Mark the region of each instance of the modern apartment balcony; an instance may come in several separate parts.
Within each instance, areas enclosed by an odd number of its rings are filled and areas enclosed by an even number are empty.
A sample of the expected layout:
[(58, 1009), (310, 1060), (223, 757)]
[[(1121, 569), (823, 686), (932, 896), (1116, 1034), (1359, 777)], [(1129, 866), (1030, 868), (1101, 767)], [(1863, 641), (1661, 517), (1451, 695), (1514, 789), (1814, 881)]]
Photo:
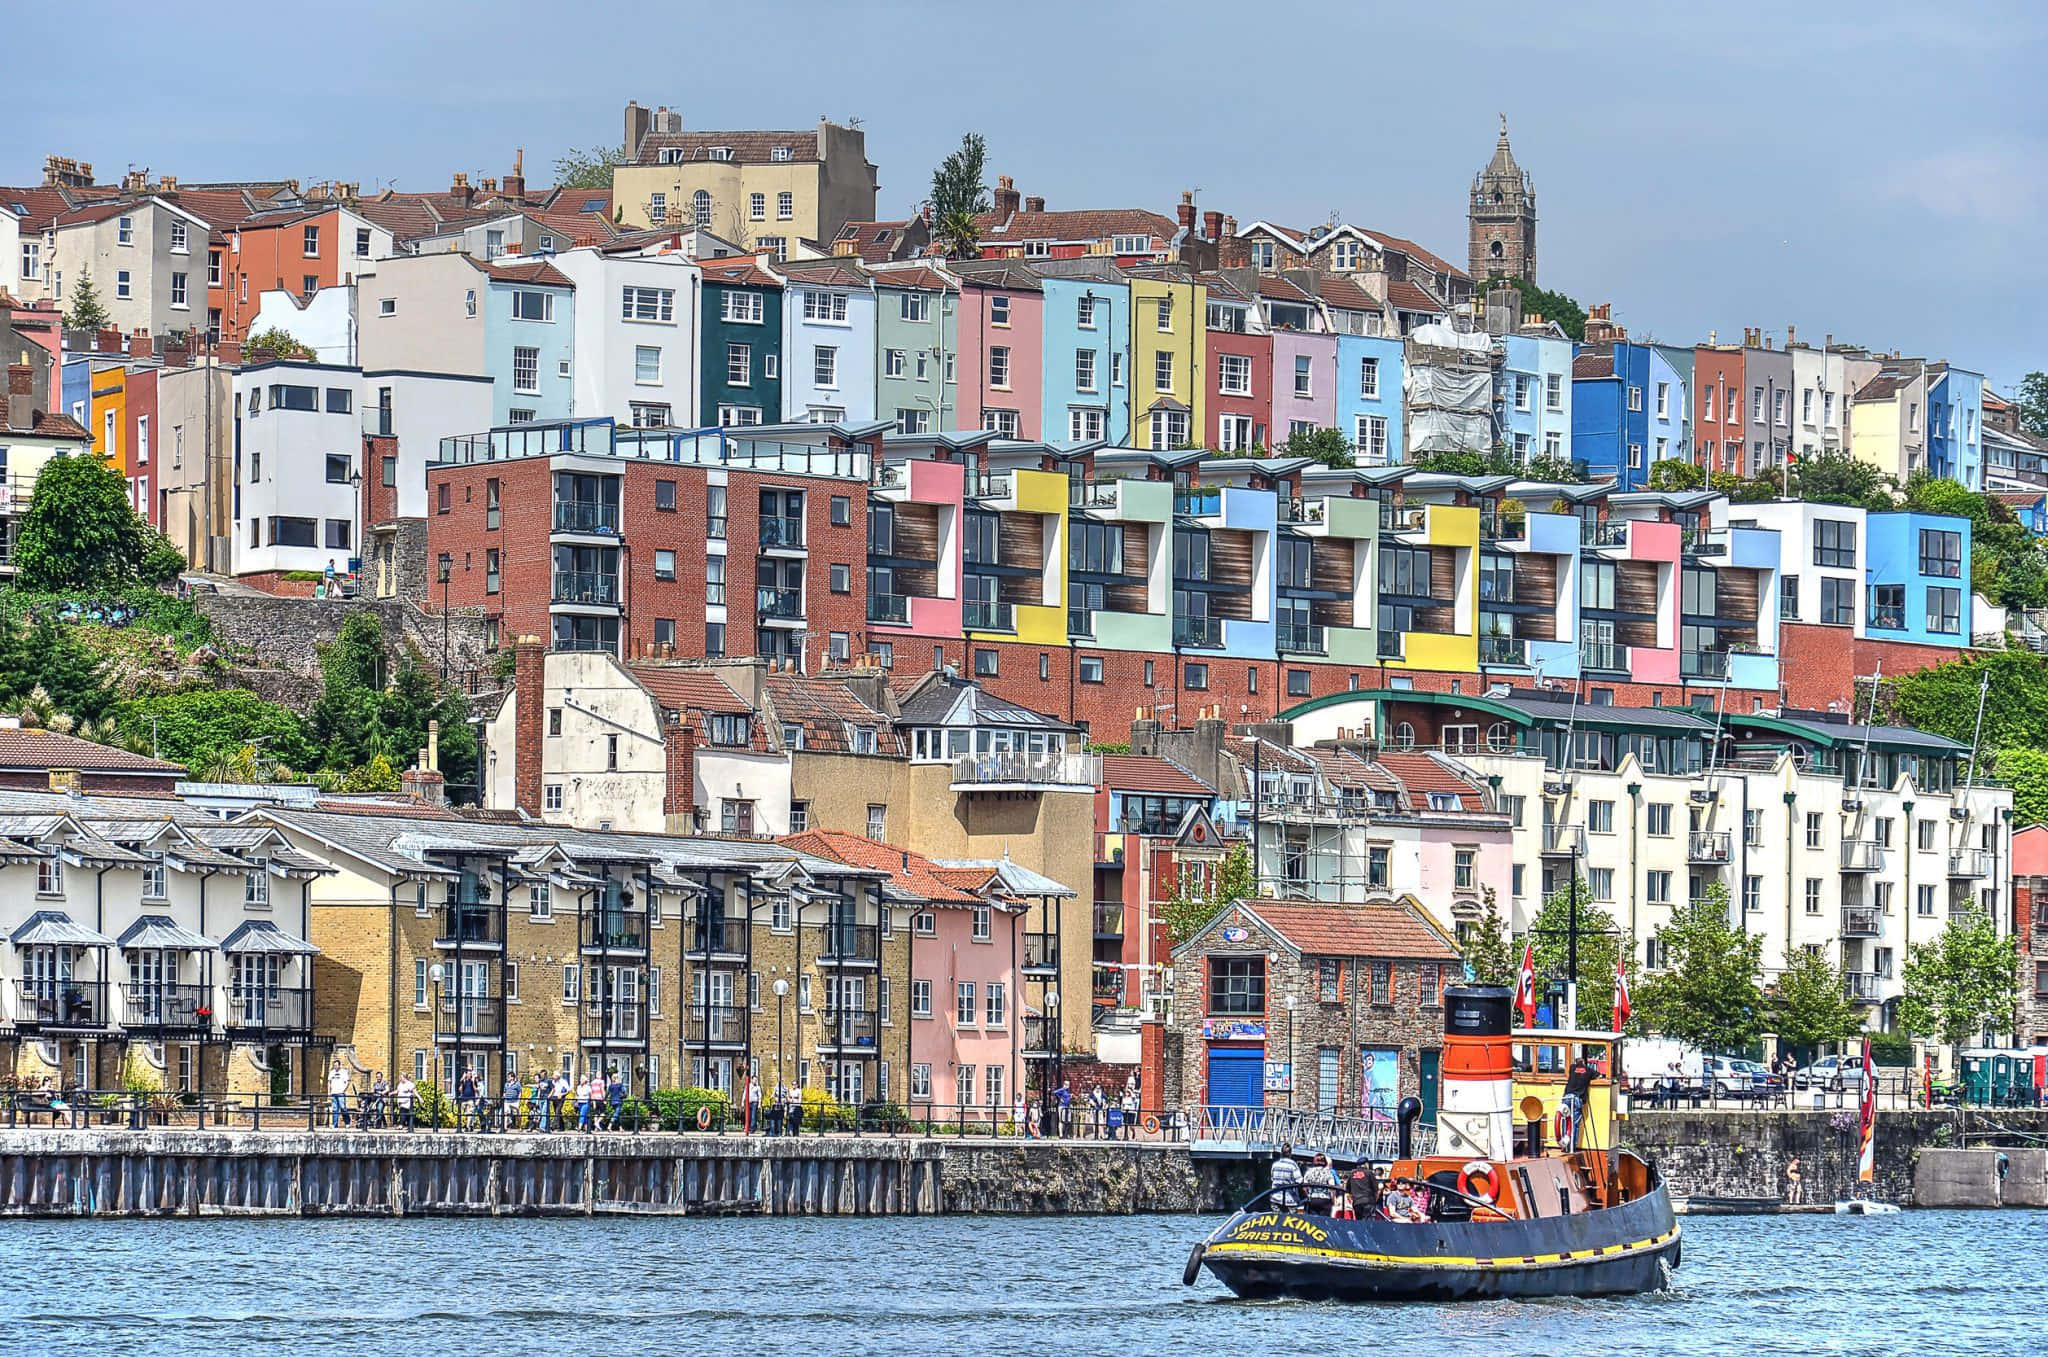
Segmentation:
[(843, 925), (825, 928), (822, 949), (818, 959), (820, 964), (827, 966), (872, 966), (878, 963), (878, 941), (872, 928), (864, 926)]
[(1198, 517), (1212, 517), (1222, 514), (1222, 491), (1218, 488), (1192, 487), (1176, 491), (1174, 498), (1174, 513), (1179, 516)]
[(1559, 857), (1583, 856), (1586, 851), (1587, 841), (1584, 826), (1547, 824), (1542, 827), (1542, 838), (1541, 855)]
[(648, 947), (648, 913), (643, 909), (606, 909), (601, 905), (583, 914), (579, 919), (580, 950), (585, 953), (644, 953)]
[(684, 1007), (682, 1027), (684, 1048), (701, 1048), (707, 1045), (744, 1047), (747, 1043), (749, 1027), (747, 1010), (737, 1005), (691, 1003)]
[(621, 599), (617, 575), (605, 572), (555, 571), (553, 575), (552, 602), (559, 604), (610, 607), (616, 607)]
[(13, 982), (15, 989), (14, 1026), (19, 1030), (64, 1031), (100, 1031), (110, 1027), (109, 986), (105, 980), (65, 979), (18, 979)]
[(1875, 872), (1883, 870), (1886, 858), (1884, 845), (1873, 841), (1847, 840), (1841, 844), (1841, 871), (1846, 872)]
[(122, 1008), (122, 1028), (132, 1034), (168, 1038), (197, 1038), (213, 1033), (213, 987), (206, 985), (177, 983), (131, 984), (127, 985)]
[(1212, 617), (1192, 617), (1176, 616), (1173, 620), (1173, 641), (1176, 646), (1204, 649), (1220, 648), (1223, 643), (1223, 619)]
[(1022, 1055), (1027, 1059), (1049, 1059), (1059, 1048), (1057, 1020), (1042, 1016), (1026, 1016), (1023, 1020), (1023, 1030)]
[(1512, 542), (1526, 540), (1528, 527), (1526, 513), (1511, 515), (1503, 513), (1495, 506), (1482, 506), (1480, 510), (1480, 536), (1483, 541), (1496, 542)]
[(1326, 655), (1328, 650), (1326, 629), (1322, 625), (1308, 624), (1281, 624), (1276, 627), (1276, 644), (1279, 651), (1288, 653), (1311, 655)]
[(1880, 976), (1873, 972), (1852, 971), (1844, 973), (1845, 994), (1852, 1002), (1874, 1004), (1880, 1002), (1879, 987)]
[(592, 501), (564, 500), (557, 501), (554, 507), (554, 529), (555, 533), (609, 536), (619, 536), (619, 507), (608, 503)]
[(1724, 866), (1732, 862), (1732, 834), (1727, 831), (1695, 831), (1688, 834), (1688, 862), (1694, 864)]
[(749, 933), (747, 921), (743, 919), (714, 918), (707, 920), (685, 920), (684, 954), (687, 959), (741, 961), (748, 955)]
[(877, 1052), (879, 1026), (877, 1016), (874, 1012), (843, 1012), (836, 1015), (828, 1014), (822, 1016), (817, 1035), (817, 1046), (820, 1053), (847, 1054), (872, 1054)]
[(1323, 499), (1290, 498), (1284, 502), (1284, 517), (1282, 521), (1292, 524), (1314, 524), (1324, 522), (1325, 506)]
[[(1059, 950), (1058, 939), (1055, 934), (1040, 932), (1028, 932), (1023, 935), (1022, 968), (1026, 973), (1056, 974), (1059, 966)], [(1119, 933), (1121, 928), (1121, 913), (1119, 908), (1118, 917)]]
[(1681, 674), (1683, 678), (1696, 679), (1725, 680), (1729, 672), (1729, 655), (1727, 651), (1684, 651), (1681, 656)]
[(765, 587), (756, 587), (756, 616), (763, 622), (801, 622), (804, 618), (802, 590)]
[(1992, 853), (1981, 849), (1962, 849), (1951, 851), (1949, 855), (1948, 876), (1955, 880), (1974, 880), (1990, 876)]
[(866, 617), (870, 623), (888, 625), (907, 625), (909, 612), (909, 596), (898, 594), (870, 593), (867, 600)]
[(438, 1044), (467, 1044), (486, 1045), (502, 1041), (505, 1035), (505, 1002), (500, 995), (445, 996), (435, 1012), (435, 1039)]
[(1582, 643), (1580, 647), (1580, 662), (1582, 670), (1619, 673), (1626, 672), (1626, 647), (1615, 643)]
[(1405, 634), (1397, 631), (1380, 631), (1376, 639), (1376, 654), (1380, 660), (1402, 660), (1405, 655)]
[(1869, 608), (1867, 625), (1868, 629), (1885, 630), (1905, 630), (1905, 614), (1902, 606), (1885, 605), (1881, 606), (1874, 605)]
[(592, 996), (587, 993), (579, 1006), (579, 1039), (583, 1048), (632, 1050), (645, 1048), (649, 1031), (648, 1015), (644, 998), (637, 996), (604, 995)]
[(1841, 912), (1841, 937), (1859, 939), (1880, 937), (1882, 912), (1874, 907), (1862, 906), (1845, 906)]
[(1010, 471), (986, 471), (978, 474), (973, 481), (973, 497), (978, 499), (1006, 501), (1014, 498), (1014, 477)]
[(970, 631), (999, 632), (1012, 632), (1016, 631), (1015, 618), (1015, 604), (1003, 601), (968, 601), (963, 606), (963, 628)]
[(439, 949), (486, 950), (501, 950), (505, 940), (505, 914), (497, 906), (489, 904), (460, 904), (443, 907), (439, 912), (439, 921), (434, 944)]
[(1582, 520), (1581, 533), (1582, 545), (1603, 549), (1626, 547), (1629, 539), (1629, 520), (1609, 520), (1602, 521)]
[(240, 992), (231, 990), (222, 1018), (222, 1025), (228, 1036), (275, 1041), (303, 1040), (311, 1035), (313, 1010), (311, 985)]
[(1498, 635), (1481, 635), (1479, 639), (1478, 655), (1480, 664), (1490, 666), (1503, 666), (1526, 667), (1528, 662), (1526, 641), (1521, 638)]
[(801, 517), (762, 517), (759, 523), (759, 545), (763, 550), (802, 551), (805, 546), (805, 524)]
[(1121, 940), (1124, 934), (1125, 906), (1120, 902), (1097, 902), (1093, 908), (1093, 921), (1094, 937), (1098, 941)]
[(1725, 529), (1683, 528), (1680, 533), (1682, 554), (1694, 557), (1707, 557), (1725, 554), (1729, 549), (1729, 535)]
[(951, 784), (953, 791), (1025, 790), (1052, 788), (1078, 788), (1092, 791), (1099, 782), (1102, 767), (1100, 755), (1048, 752), (1004, 751), (965, 755), (955, 761)]

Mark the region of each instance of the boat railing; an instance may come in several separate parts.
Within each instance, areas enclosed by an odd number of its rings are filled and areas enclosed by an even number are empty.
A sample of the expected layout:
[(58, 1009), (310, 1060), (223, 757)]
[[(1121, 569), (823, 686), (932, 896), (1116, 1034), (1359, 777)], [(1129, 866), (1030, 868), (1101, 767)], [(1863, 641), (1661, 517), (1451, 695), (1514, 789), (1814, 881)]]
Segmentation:
[[(1398, 1151), (1398, 1129), (1392, 1112), (1357, 1116), (1321, 1110), (1197, 1104), (1189, 1109), (1187, 1120), (1191, 1145), (1196, 1154), (1253, 1155), (1276, 1153), (1282, 1146), (1291, 1147), (1297, 1158), (1320, 1152), (1339, 1162), (1392, 1161)], [(1412, 1149), (1419, 1156), (1434, 1152), (1435, 1130), (1433, 1126), (1417, 1126)]]

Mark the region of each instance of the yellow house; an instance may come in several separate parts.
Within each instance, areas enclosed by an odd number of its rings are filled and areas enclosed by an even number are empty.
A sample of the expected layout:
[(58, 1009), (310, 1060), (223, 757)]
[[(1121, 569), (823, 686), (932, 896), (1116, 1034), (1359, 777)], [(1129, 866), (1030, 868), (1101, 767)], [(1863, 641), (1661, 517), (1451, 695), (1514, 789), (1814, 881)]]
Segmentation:
[(1853, 457), (1872, 465), (1903, 482), (1915, 470), (1926, 465), (1926, 377), (1918, 365), (1881, 371), (1855, 392), (1850, 404), (1850, 450)]
[(129, 463), (130, 451), (122, 432), (128, 427), (127, 396), (127, 370), (116, 364), (92, 370), (90, 375), (89, 394), (89, 417), (85, 422), (93, 437), (93, 448), (126, 478), (133, 473)]
[(845, 222), (873, 220), (878, 186), (875, 166), (866, 159), (863, 131), (822, 120), (810, 131), (684, 131), (680, 113), (664, 108), (649, 110), (629, 102), (625, 116), (625, 162), (613, 170), (612, 199), (616, 219), (627, 228), (701, 228), (742, 247), (785, 255), (798, 240), (829, 243)]
[(1130, 447), (1159, 451), (1201, 445), (1205, 436), (1206, 290), (1186, 268), (1166, 265), (1131, 269), (1131, 416)]

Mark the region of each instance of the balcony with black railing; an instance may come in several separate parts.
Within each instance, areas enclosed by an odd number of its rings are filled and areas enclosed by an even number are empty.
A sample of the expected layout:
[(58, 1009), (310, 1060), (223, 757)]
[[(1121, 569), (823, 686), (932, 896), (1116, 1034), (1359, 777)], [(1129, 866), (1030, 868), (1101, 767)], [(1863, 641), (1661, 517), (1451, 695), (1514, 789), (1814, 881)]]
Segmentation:
[(1716, 865), (1727, 865), (1732, 859), (1732, 839), (1729, 831), (1695, 831), (1688, 834), (1688, 861), (1693, 864)]
[(1056, 1020), (1043, 1016), (1026, 1016), (1023, 1020), (1022, 1043), (1022, 1053), (1026, 1059), (1048, 1059), (1059, 1050), (1058, 1028)]
[(619, 514), (618, 505), (599, 501), (573, 500), (558, 500), (554, 507), (554, 530), (560, 533), (590, 534), (618, 536)]
[(878, 940), (872, 928), (858, 925), (828, 925), (825, 929), (819, 963), (826, 966), (875, 965), (878, 959)]
[(843, 1011), (836, 1014), (822, 1014), (817, 1035), (817, 1046), (820, 1051), (842, 1054), (863, 1054), (876, 1052), (878, 1044), (877, 1014), (865, 1011)]
[(686, 957), (699, 960), (711, 958), (742, 959), (748, 954), (749, 932), (745, 919), (712, 918), (684, 920)]
[(1481, 635), (1479, 639), (1479, 660), (1482, 665), (1520, 667), (1526, 667), (1528, 663), (1526, 641), (1522, 638), (1500, 635)]
[(649, 917), (645, 908), (607, 907), (600, 904), (583, 913), (579, 919), (580, 948), (584, 952), (643, 952), (647, 949)]
[(435, 1011), (435, 1040), (442, 1044), (468, 1043), (481, 1044), (502, 1041), (505, 1034), (505, 1003), (502, 994), (445, 996)]
[(1022, 969), (1027, 972), (1057, 973), (1059, 965), (1059, 947), (1057, 934), (1043, 932), (1025, 932), (1023, 936)]
[(1845, 938), (1877, 938), (1881, 931), (1881, 911), (1874, 907), (1860, 906), (1845, 906), (1841, 912), (1841, 936)]
[(558, 571), (553, 574), (552, 599), (555, 603), (600, 606), (616, 606), (619, 602), (620, 594), (617, 575), (609, 572)]
[(256, 1038), (310, 1035), (312, 1028), (312, 994), (310, 985), (291, 987), (230, 990), (222, 1017), (222, 1025), (228, 1035)]
[(759, 545), (765, 549), (802, 549), (805, 544), (805, 526), (802, 517), (773, 516), (762, 518), (759, 523)]
[(104, 980), (27, 978), (15, 980), (14, 1026), (19, 1030), (103, 1030), (110, 1026), (108, 983)]
[(1618, 673), (1626, 671), (1626, 647), (1615, 643), (1601, 642), (1581, 643), (1580, 652), (1582, 670)]
[(966, 630), (996, 632), (1012, 632), (1016, 630), (1014, 604), (1006, 601), (990, 600), (969, 600), (963, 606), (963, 625)]
[(587, 994), (579, 1007), (579, 1038), (583, 1046), (607, 1049), (635, 1049), (644, 1047), (648, 1039), (649, 1023), (644, 991), (631, 994)]
[(121, 1012), (123, 1029), (134, 1034), (168, 1037), (208, 1035), (214, 1030), (214, 992), (211, 986), (198, 984), (132, 982), (126, 986)]
[(505, 914), (495, 903), (445, 904), (439, 912), (435, 946), (444, 949), (466, 948), (485, 949), (501, 949), (505, 940)]
[(683, 1038), (685, 1047), (700, 1047), (706, 1045), (745, 1046), (749, 1036), (749, 1013), (743, 1006), (693, 1003), (687, 1006), (683, 1015)]
[(1485, 541), (1508, 542), (1525, 540), (1527, 533), (1526, 513), (1506, 513), (1493, 506), (1482, 506), (1480, 513), (1480, 537)]
[(762, 620), (783, 621), (801, 621), (804, 617), (802, 590), (766, 587), (758, 587), (756, 591), (756, 613)]
[(1276, 641), (1278, 650), (1289, 653), (1313, 655), (1325, 655), (1328, 649), (1326, 631), (1322, 625), (1295, 623), (1282, 623), (1276, 627)]
[(1098, 902), (1093, 906), (1094, 936), (1097, 941), (1119, 940), (1124, 936), (1125, 918), (1125, 906), (1120, 902)]

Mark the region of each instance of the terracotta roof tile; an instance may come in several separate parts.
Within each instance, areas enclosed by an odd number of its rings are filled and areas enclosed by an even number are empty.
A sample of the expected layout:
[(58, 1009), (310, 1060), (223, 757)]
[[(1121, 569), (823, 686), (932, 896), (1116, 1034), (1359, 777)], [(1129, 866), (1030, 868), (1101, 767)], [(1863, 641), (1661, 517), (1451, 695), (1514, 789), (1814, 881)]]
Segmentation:
[(543, 259), (520, 263), (484, 262), (478, 260), (478, 267), (495, 281), (573, 288), (575, 283), (551, 263)]
[(1376, 758), (1377, 763), (1400, 782), (1409, 795), (1410, 810), (1428, 810), (1426, 796), (1432, 793), (1445, 793), (1461, 796), (1465, 811), (1486, 811), (1484, 792), (1478, 785), (1464, 778), (1429, 754), (1382, 751)]
[(1318, 285), (1322, 298), (1331, 305), (1349, 310), (1382, 311), (1382, 303), (1375, 297), (1348, 277), (1341, 275), (1324, 275), (1318, 278)]
[(894, 288), (910, 290), (945, 291), (952, 290), (956, 284), (951, 278), (936, 269), (920, 265), (915, 267), (882, 269), (874, 272), (873, 281), (877, 287)]
[(1411, 282), (1404, 279), (1388, 281), (1388, 299), (1390, 304), (1401, 310), (1444, 314), (1444, 307), (1425, 290)]
[(22, 233), (43, 230), (58, 216), (70, 210), (73, 204), (60, 189), (54, 187), (35, 186), (14, 188), (0, 187), (0, 209), (12, 211), (17, 207), (24, 210), (17, 215)]
[(1246, 902), (1245, 908), (1305, 955), (1367, 957), (1455, 961), (1459, 955), (1437, 928), (1406, 902), (1394, 901), (1358, 904), (1299, 903), (1259, 900)]
[(858, 261), (850, 257), (833, 256), (814, 260), (791, 260), (778, 263), (777, 267), (791, 282), (822, 286), (863, 287), (869, 285), (870, 275)]
[(183, 777), (184, 767), (49, 730), (23, 728), (0, 728), (0, 768), (39, 771), (53, 768), (141, 774), (169, 778)]
[(1019, 210), (1006, 218), (992, 212), (975, 217), (976, 232), (984, 242), (1006, 244), (1035, 240), (1071, 243), (1093, 242), (1123, 234), (1143, 234), (1163, 244), (1177, 234), (1178, 226), (1172, 219), (1142, 208), (1028, 212)]
[(947, 879), (931, 860), (918, 853), (843, 831), (823, 829), (783, 837), (778, 841), (796, 850), (849, 865), (887, 871), (898, 889), (921, 900), (941, 904), (968, 905), (984, 903), (979, 896)]
[(1469, 274), (1430, 251), (1411, 241), (1376, 231), (1368, 231), (1369, 235), (1391, 248), (1406, 254), (1434, 271), (1446, 273), (1454, 277), (1469, 280)]
[(359, 214), (393, 235), (397, 242), (406, 243), (432, 234), (438, 227), (440, 219), (420, 195), (397, 195), (388, 190), (375, 198), (360, 200), (354, 208)]
[(1171, 761), (1159, 756), (1103, 755), (1103, 786), (1112, 791), (1131, 791), (1190, 797), (1212, 797), (1216, 791)]
[(628, 666), (634, 678), (665, 706), (673, 709), (750, 715), (754, 710), (741, 695), (716, 674), (703, 669), (654, 664), (635, 664)]
[(47, 412), (39, 412), (35, 419), (32, 434), (46, 437), (88, 439), (92, 437), (91, 432), (67, 414)]
[(829, 677), (815, 677), (784, 673), (766, 675), (763, 680), (777, 716), (784, 724), (797, 724), (803, 729), (803, 748), (817, 752), (854, 753), (848, 735), (849, 727), (865, 727), (875, 732), (875, 753), (890, 755), (901, 754), (901, 743), (888, 716), (862, 702), (845, 683)]
[(902, 242), (902, 233), (909, 221), (862, 221), (844, 223), (834, 239), (834, 246), (851, 243), (854, 256), (869, 264), (880, 263), (896, 257), (895, 252)]
[(701, 261), (699, 265), (704, 281), (711, 283), (768, 287), (781, 287), (780, 282), (761, 267), (754, 257), (734, 259)]
[(776, 149), (786, 147), (791, 162), (815, 162), (818, 158), (818, 134), (814, 131), (714, 131), (648, 134), (641, 141), (634, 164), (653, 165), (662, 163), (660, 153), (664, 149), (680, 150), (686, 159), (699, 162), (709, 159), (708, 152), (722, 147), (731, 153), (723, 158), (736, 163), (770, 163)]
[(1611, 378), (1615, 375), (1612, 353), (1583, 353), (1573, 359), (1572, 375), (1573, 379), (1600, 379)]

